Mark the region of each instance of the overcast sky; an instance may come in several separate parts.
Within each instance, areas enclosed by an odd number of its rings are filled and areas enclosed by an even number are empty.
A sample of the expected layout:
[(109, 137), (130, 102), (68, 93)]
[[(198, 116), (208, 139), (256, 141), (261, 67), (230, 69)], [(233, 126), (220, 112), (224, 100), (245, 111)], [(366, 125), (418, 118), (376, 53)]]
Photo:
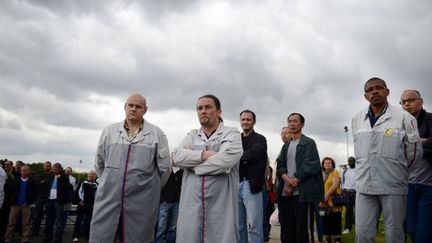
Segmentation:
[[(424, 95), (425, 109), (432, 110), (431, 86), (432, 70), (432, 1), (358, 1), (354, 0), (334, 1), (266, 1), (260, 0), (218, 1), (176, 0), (121, 1), (91, 0), (61, 1), (53, 0), (23, 1), (1, 0), (0, 8), (0, 158), (38, 162), (48, 160), (77, 168), (82, 159), (81, 169), (92, 169), (97, 142), (103, 127), (124, 119), (123, 105), (127, 95), (137, 91), (147, 98), (149, 111), (144, 118), (164, 129), (171, 148), (176, 147), (190, 129), (199, 127), (195, 111), (196, 98), (207, 93), (216, 94), (221, 100), (225, 125), (239, 127), (238, 113), (245, 108), (255, 111), (257, 115), (256, 131), (267, 137), (270, 160), (274, 161), (282, 145), (279, 134), (290, 112), (301, 112), (306, 118), (304, 133), (315, 139), (321, 156), (332, 156), (339, 163), (345, 163), (347, 154), (345, 126), (350, 126), (351, 117), (369, 104), (363, 97), (363, 82), (376, 75), (386, 80), (390, 90), (389, 103), (398, 105), (400, 94), (404, 89), (417, 89)], [(349, 132), (349, 154), (353, 154), (352, 138)]]

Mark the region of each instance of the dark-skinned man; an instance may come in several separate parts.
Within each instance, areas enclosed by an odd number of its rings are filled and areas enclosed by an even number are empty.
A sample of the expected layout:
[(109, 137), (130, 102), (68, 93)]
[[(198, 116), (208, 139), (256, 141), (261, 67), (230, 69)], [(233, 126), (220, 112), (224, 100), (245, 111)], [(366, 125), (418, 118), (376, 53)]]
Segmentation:
[(379, 218), (381, 208), (384, 215), (384, 221), (386, 237), (386, 242), (399, 243), (405, 242), (403, 223), (405, 218), (406, 204), (408, 189), (408, 167), (416, 161), (416, 157), (421, 153), (421, 147), (416, 120), (412, 115), (398, 107), (391, 106), (386, 99), (390, 93), (385, 81), (375, 76), (367, 81), (364, 86), (364, 97), (369, 103), (369, 107), (358, 113), (352, 120), (352, 129), (356, 162), (356, 200), (355, 205), (356, 243), (370, 243), (375, 242), (376, 230), (376, 223)]

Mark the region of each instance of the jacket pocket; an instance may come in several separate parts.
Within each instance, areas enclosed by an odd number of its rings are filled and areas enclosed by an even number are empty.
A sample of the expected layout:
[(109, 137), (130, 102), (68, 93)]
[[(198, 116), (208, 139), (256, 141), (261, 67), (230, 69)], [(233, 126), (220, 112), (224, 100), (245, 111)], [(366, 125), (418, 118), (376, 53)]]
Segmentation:
[(146, 173), (150, 173), (155, 169), (155, 165), (154, 161), (155, 157), (155, 146), (152, 146), (140, 144), (138, 145), (134, 145), (132, 148), (129, 161), (128, 168), (130, 168), (130, 170), (134, 170)]
[(116, 143), (112, 144), (107, 145), (107, 156), (105, 162), (105, 167), (107, 168), (116, 169), (120, 169), (122, 162), (123, 164), (126, 160), (128, 155), (127, 156), (128, 148), (128, 144), (125, 144)]
[(404, 151), (402, 139), (402, 135), (403, 136), (399, 131), (398, 129), (385, 129), (380, 136), (382, 136), (381, 149), (381, 154), (383, 157), (396, 159), (396, 158), (400, 157), (400, 154)]
[(358, 158), (363, 158), (368, 157), (369, 152), (370, 150), (370, 146), (371, 136), (370, 132), (361, 132), (354, 136), (354, 149), (355, 157)]
[(162, 150), (161, 148), (158, 152), (159, 159), (164, 159), (168, 157), (169, 156), (169, 152), (168, 149), (164, 148)]

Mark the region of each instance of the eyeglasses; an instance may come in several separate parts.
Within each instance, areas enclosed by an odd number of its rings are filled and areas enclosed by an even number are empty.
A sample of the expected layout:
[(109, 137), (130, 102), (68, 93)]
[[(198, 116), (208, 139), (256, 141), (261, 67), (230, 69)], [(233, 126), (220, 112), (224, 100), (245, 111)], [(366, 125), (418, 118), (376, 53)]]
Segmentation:
[(417, 100), (421, 100), (421, 98), (407, 98), (409, 99), (402, 100), (398, 103), (401, 105), (404, 105), (408, 103), (409, 104), (410, 104)]

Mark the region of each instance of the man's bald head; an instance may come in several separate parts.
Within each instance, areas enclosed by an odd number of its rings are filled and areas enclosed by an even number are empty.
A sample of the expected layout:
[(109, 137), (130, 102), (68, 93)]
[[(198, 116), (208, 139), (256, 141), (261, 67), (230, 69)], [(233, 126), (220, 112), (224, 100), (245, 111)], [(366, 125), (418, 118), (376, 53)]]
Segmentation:
[(133, 94), (128, 97), (126, 102), (124, 108), (126, 115), (126, 119), (129, 125), (135, 124), (139, 124), (143, 121), (143, 117), (147, 110), (146, 99), (140, 94), (136, 93), (134, 94)]
[(97, 175), (95, 171), (94, 170), (90, 170), (88, 174), (88, 180), (91, 181), (95, 181), (97, 177)]
[(134, 100), (132, 101), (137, 101), (144, 105), (145, 107), (146, 105), (146, 101), (145, 97), (138, 93), (133, 93), (135, 94), (132, 94), (127, 98), (126, 103), (129, 103), (127, 102)]
[(419, 92), (420, 91), (414, 90), (406, 90), (401, 94), (400, 103), (403, 109), (411, 114), (415, 117), (418, 117), (423, 108), (423, 101)]

